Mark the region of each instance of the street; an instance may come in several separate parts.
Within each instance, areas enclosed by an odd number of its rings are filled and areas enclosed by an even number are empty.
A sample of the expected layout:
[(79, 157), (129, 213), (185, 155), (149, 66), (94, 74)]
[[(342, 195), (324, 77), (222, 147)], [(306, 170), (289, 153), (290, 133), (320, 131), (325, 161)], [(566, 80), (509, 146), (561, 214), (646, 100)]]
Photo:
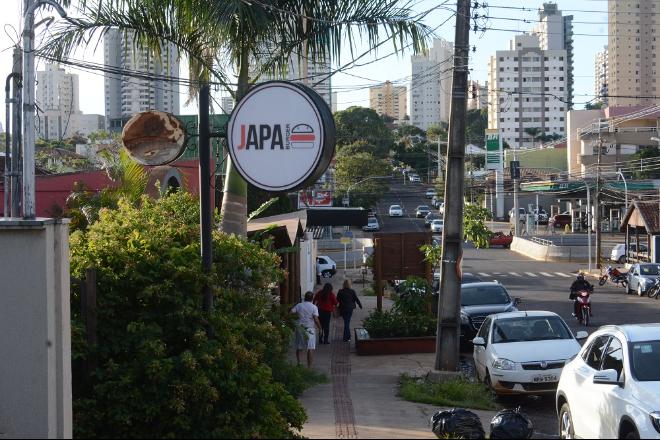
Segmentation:
[[(660, 302), (635, 295), (626, 295), (625, 290), (609, 283), (600, 288), (595, 278), (588, 279), (596, 287), (592, 298), (594, 316), (589, 328), (584, 328), (571, 316), (573, 303), (569, 299), (569, 288), (579, 270), (587, 270), (587, 264), (546, 262), (533, 260), (509, 250), (500, 248), (476, 249), (470, 243), (464, 246), (463, 273), (476, 276), (485, 281), (497, 280), (505, 286), (511, 296), (521, 298), (520, 310), (542, 310), (554, 312), (561, 316), (574, 332), (585, 330), (591, 333), (603, 325), (659, 322)], [(382, 232), (413, 232), (426, 231), (423, 219), (415, 219), (415, 208), (422, 204), (430, 205), (424, 194), (430, 186), (421, 184), (402, 183), (391, 182), (390, 191), (386, 193), (376, 209)], [(557, 422), (554, 405), (554, 395), (541, 398), (503, 398), (501, 403), (508, 407), (520, 406), (533, 420), (537, 437), (557, 437)], [(389, 218), (388, 209), (391, 204), (399, 204), (404, 210), (403, 217)], [(609, 248), (605, 248), (604, 253), (609, 252)]]

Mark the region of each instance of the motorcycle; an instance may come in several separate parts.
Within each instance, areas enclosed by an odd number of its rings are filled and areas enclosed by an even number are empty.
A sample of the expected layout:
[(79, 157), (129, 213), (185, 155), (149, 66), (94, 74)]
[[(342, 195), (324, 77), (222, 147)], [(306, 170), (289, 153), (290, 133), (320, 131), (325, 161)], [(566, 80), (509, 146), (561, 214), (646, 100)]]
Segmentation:
[(586, 327), (588, 327), (591, 313), (591, 302), (590, 298), (591, 294), (588, 290), (577, 291), (578, 313), (576, 317), (579, 321), (582, 324)]
[(626, 288), (628, 283), (627, 278), (627, 273), (622, 273), (616, 268), (611, 267), (613, 266), (608, 266), (606, 270), (606, 274), (600, 277), (598, 284), (602, 286), (606, 283), (608, 279), (612, 282), (619, 286), (620, 283), (622, 287)]
[(649, 289), (647, 292), (647, 296), (651, 299), (657, 299), (660, 294), (660, 277), (658, 277), (654, 282), (654, 283)]

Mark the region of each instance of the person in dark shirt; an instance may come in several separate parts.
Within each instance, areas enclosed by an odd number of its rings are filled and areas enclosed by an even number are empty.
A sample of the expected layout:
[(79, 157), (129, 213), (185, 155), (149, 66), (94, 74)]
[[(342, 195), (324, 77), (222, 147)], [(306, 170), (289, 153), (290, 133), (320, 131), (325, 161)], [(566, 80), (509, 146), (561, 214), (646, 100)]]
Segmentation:
[(350, 323), (354, 309), (358, 306), (362, 309), (362, 305), (354, 290), (351, 287), (350, 280), (346, 279), (343, 284), (343, 288), (339, 290), (337, 295), (338, 307), (339, 312), (344, 321), (343, 342), (349, 342), (351, 338), (350, 335)]
[(323, 344), (329, 344), (330, 324), (333, 312), (334, 312), (337, 304), (336, 296), (332, 290), (333, 288), (332, 284), (326, 283), (322, 290), (318, 291), (314, 297), (313, 304), (317, 306), (319, 311), (319, 319), (321, 324), (322, 332), (319, 343)]

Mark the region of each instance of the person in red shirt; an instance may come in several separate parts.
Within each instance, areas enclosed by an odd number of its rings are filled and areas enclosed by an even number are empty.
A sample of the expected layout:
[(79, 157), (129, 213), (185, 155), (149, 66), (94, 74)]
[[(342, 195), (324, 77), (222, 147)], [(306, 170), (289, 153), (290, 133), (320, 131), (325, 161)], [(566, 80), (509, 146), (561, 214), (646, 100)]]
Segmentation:
[(332, 284), (326, 283), (322, 289), (316, 293), (313, 302), (318, 308), (319, 312), (319, 318), (321, 326), (320, 344), (329, 344), (329, 332), (332, 313), (334, 312), (338, 302), (334, 293)]

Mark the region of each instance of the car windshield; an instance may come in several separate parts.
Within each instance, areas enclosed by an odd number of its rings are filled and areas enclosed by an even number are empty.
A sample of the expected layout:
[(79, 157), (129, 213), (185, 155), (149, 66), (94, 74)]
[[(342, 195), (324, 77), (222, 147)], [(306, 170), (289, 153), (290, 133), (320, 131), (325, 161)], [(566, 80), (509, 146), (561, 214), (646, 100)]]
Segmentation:
[(551, 316), (533, 317), (526, 317), (498, 319), (493, 326), (493, 343), (501, 343), (520, 342), (550, 340), (560, 340), (573, 339), (572, 335), (564, 323), (560, 318)]
[(421, 210), (427, 210), (430, 208), (426, 205), (421, 205), (416, 209)]
[(391, 210), (394, 209), (401, 209), (399, 205), (392, 205), (390, 208)]
[(442, 225), (443, 223), (443, 221), (438, 219), (437, 219), (433, 221), (433, 224), (439, 225), (437, 224)]
[(502, 305), (510, 303), (511, 300), (505, 289), (501, 286), (497, 285), (487, 285), (483, 286), (465, 286), (461, 288), (461, 305), (464, 306), (489, 305)]
[(656, 275), (660, 274), (660, 265), (641, 265), (640, 268), (640, 274), (644, 276), (649, 275)]
[(660, 365), (660, 341), (648, 341), (631, 344), (632, 360), (631, 366), (632, 368), (634, 377), (639, 381), (660, 381), (660, 368), (657, 367)]

